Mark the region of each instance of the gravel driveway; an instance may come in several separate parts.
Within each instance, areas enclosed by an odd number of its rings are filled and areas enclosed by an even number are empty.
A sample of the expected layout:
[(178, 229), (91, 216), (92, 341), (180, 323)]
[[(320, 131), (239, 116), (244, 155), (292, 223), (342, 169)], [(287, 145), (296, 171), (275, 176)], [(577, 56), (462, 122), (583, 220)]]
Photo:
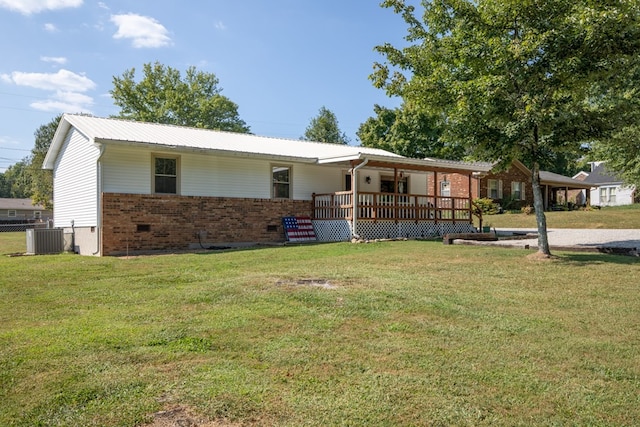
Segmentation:
[[(548, 229), (548, 235), (549, 243), (552, 248), (566, 248), (585, 249), (608, 248), (622, 248), (635, 249), (640, 252), (640, 229)], [(499, 235), (522, 234), (530, 233), (536, 235), (535, 237), (512, 240), (501, 240), (497, 242), (489, 242), (493, 245), (497, 245), (523, 247), (529, 244), (531, 248), (537, 247), (537, 230), (533, 229), (503, 228), (499, 228), (495, 230)]]

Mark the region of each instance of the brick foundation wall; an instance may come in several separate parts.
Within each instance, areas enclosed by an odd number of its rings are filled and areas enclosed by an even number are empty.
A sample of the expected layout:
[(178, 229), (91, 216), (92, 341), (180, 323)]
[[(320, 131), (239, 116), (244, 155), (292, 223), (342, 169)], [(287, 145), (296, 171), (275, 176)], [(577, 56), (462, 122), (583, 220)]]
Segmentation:
[(312, 216), (312, 201), (230, 198), (110, 193), (102, 193), (102, 255), (114, 255), (129, 252), (175, 249), (187, 249), (190, 245), (198, 244), (198, 231), (206, 231), (206, 243), (275, 242), (285, 240), (282, 217), (287, 216)]

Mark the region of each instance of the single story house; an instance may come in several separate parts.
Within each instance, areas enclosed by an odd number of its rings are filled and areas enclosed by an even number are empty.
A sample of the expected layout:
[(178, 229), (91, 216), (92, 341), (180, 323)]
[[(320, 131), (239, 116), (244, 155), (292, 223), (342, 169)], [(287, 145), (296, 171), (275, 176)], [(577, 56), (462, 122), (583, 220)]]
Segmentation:
[[(533, 199), (531, 177), (532, 172), (520, 161), (514, 160), (507, 170), (499, 171), (492, 171), (485, 175), (480, 175), (477, 190), (474, 196), (492, 199), (499, 204), (506, 210), (517, 210), (527, 206), (533, 206)], [(543, 195), (544, 209), (551, 210), (568, 203), (571, 190), (590, 189), (590, 185), (578, 180), (551, 172), (545, 171), (540, 171), (540, 183)]]
[(605, 162), (600, 161), (598, 162), (591, 162), (591, 171), (578, 173), (583, 177), (583, 182), (591, 185), (590, 192), (585, 195), (591, 199), (591, 205), (596, 206), (617, 206), (633, 204), (636, 196), (636, 190), (635, 186), (627, 184), (613, 172), (607, 169)]
[(31, 199), (25, 198), (0, 198), (0, 222), (24, 222), (50, 219), (52, 215), (52, 211), (39, 204), (34, 205)]
[[(115, 255), (142, 251), (207, 247), (214, 244), (285, 241), (286, 237), (283, 222), (284, 217), (310, 217), (318, 241), (339, 241), (353, 238), (416, 237), (473, 231), (473, 183), (478, 175), (489, 173), (491, 164), (407, 158), (379, 149), (274, 138), (201, 129), (67, 114), (62, 117), (42, 167), (53, 170), (54, 226), (65, 229), (77, 253), (89, 255)], [(451, 183), (443, 177), (462, 176), (466, 183), (453, 194)], [(442, 185), (429, 185), (430, 180)]]

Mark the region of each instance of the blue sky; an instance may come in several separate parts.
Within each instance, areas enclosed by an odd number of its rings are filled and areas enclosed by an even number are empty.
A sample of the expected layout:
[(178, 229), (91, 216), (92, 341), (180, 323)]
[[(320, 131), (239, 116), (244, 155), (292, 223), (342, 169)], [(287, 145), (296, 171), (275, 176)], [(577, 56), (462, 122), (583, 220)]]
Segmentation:
[(86, 112), (103, 117), (118, 113), (109, 95), (113, 78), (132, 68), (137, 69), (136, 78), (140, 78), (143, 64), (156, 61), (184, 72), (190, 66), (217, 75), (224, 94), (239, 106), (239, 114), (255, 134), (296, 139), (302, 136), (311, 119), (325, 106), (336, 114), (340, 127), (354, 144), (358, 144), (355, 133), (362, 122), (372, 115), (374, 103), (394, 108), (400, 101), (388, 97), (368, 80), (374, 62), (384, 60), (373, 48), (388, 41), (396, 46), (402, 45), (407, 28), (401, 17), (379, 6), (380, 0), (151, 0), (0, 0), (0, 114), (0, 171), (28, 155), (34, 144), (34, 131), (62, 112)]

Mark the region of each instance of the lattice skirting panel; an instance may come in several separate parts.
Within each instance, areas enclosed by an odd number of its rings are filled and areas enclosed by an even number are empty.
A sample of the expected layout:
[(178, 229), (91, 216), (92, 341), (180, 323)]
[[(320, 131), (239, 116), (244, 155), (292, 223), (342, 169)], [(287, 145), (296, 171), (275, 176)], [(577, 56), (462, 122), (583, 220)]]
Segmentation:
[[(357, 226), (357, 231), (360, 237), (367, 240), (393, 238), (424, 238), (442, 236), (449, 233), (470, 233), (476, 231), (474, 225), (467, 223), (441, 223), (421, 222), (416, 224), (415, 221), (397, 222), (384, 222), (358, 221)], [(330, 242), (341, 241), (347, 241), (351, 239), (351, 222), (346, 220), (332, 221), (314, 220), (313, 223), (318, 241)]]
[(351, 223), (346, 220), (314, 220), (312, 221), (315, 231), (317, 240), (323, 242), (328, 242), (349, 241), (351, 238)]

